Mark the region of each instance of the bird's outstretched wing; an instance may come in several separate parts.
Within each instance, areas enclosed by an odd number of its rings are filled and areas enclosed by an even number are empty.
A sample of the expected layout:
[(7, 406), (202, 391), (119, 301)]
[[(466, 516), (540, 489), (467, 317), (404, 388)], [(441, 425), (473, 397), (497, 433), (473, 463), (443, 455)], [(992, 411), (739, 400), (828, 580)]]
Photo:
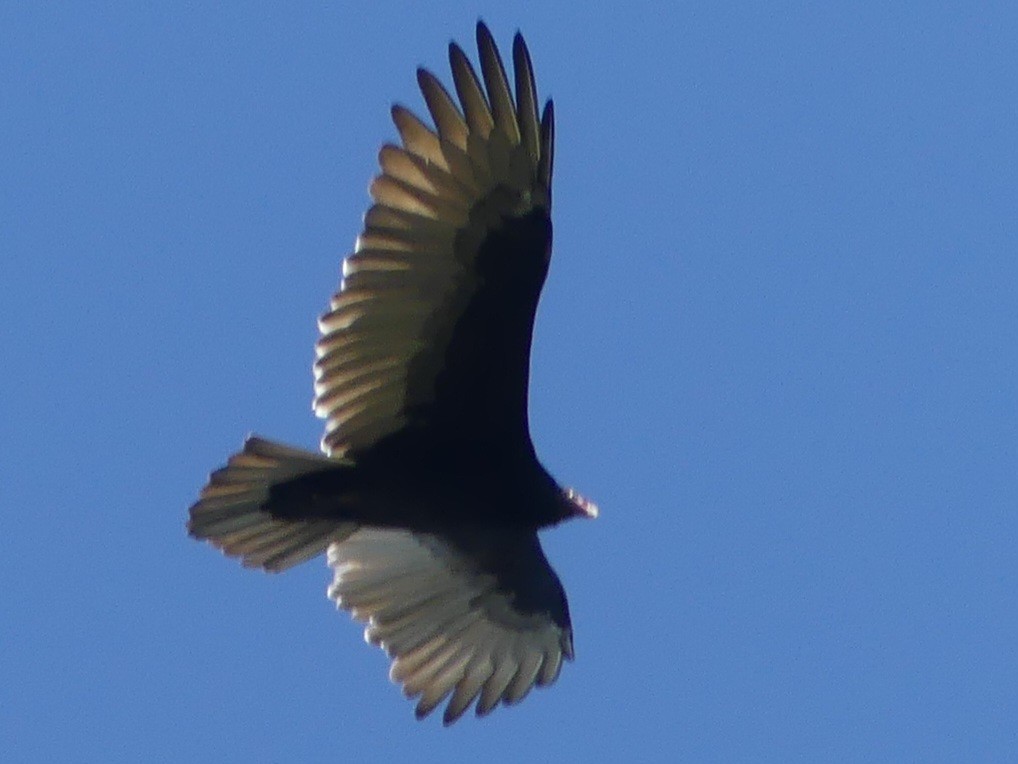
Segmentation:
[(543, 687), (556, 681), (563, 659), (573, 658), (572, 635), (567, 604), (560, 582), (544, 556), (536, 534), (476, 529), (454, 535), (413, 533), (409, 531), (364, 528), (329, 548), (329, 562), (336, 574), (328, 595), (366, 625), (366, 640), (383, 648), (393, 659), (391, 675), (409, 697), (419, 696), (416, 712), (419, 719), (427, 715), (452, 694), (443, 716), (447, 725), (457, 720), (476, 700), (477, 715), (487, 714), (499, 703), (519, 703), (535, 684)]
[(330, 455), (355, 454), (406, 426), (427, 431), (430, 443), (523, 440), (529, 446), (526, 405), (533, 318), (550, 257), (553, 114), (550, 100), (539, 119), (531, 60), (519, 33), (513, 44), (515, 97), (511, 91), (495, 44), (486, 26), (477, 24), (481, 71), (480, 79), (459, 46), (450, 44), (450, 61), (460, 107), (432, 74), (419, 69), (417, 79), (436, 127), (432, 130), (401, 105), (392, 111), (403, 145), (384, 145), (379, 156), (381, 173), (370, 186), (372, 201), (354, 252), (344, 261), (342, 285), (320, 322), (321, 336), (317, 344), (315, 412), (328, 421), (321, 446)]

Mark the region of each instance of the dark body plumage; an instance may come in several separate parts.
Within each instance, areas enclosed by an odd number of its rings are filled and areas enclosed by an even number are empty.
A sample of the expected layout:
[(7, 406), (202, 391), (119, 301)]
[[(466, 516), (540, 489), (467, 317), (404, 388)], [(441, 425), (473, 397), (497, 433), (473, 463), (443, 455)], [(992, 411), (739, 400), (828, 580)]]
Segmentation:
[(272, 486), (263, 509), (278, 518), (286, 520), (316, 518), (352, 521), (382, 527), (397, 527), (427, 531), (475, 525), (484, 525), (535, 530), (564, 520), (569, 507), (561, 501), (561, 490), (530, 453), (488, 450), (481, 446), (465, 449), (443, 449), (432, 444), (422, 434), (412, 432), (393, 439), (381, 452), (371, 452), (351, 465), (300, 476)]
[(437, 128), (434, 132), (401, 106), (392, 111), (404, 145), (383, 147), (379, 159), (383, 171), (371, 186), (373, 201), (354, 252), (344, 262), (344, 281), (320, 323), (322, 334), (317, 346), (315, 411), (328, 421), (321, 456), (254, 437), (213, 476), (190, 512), (189, 532), (256, 567), (279, 572), (327, 550), (336, 575), (329, 595), (367, 625), (366, 637), (393, 656), (392, 676), (410, 696), (420, 696), (416, 713), (422, 717), (449, 696), (444, 718), (450, 724), (476, 700), (478, 714), (521, 699), (533, 686), (553, 683), (564, 659), (572, 658), (572, 632), (565, 595), (540, 546), (536, 530), (575, 516), (597, 516), (594, 505), (556, 483), (538, 461), (529, 433), (527, 403), (532, 325), (550, 259), (553, 116), (550, 100), (539, 120), (530, 57), (519, 34), (514, 41), (515, 99), (511, 93), (495, 44), (483, 23), (477, 29), (482, 74), (479, 78), (458, 46), (450, 45), (450, 60), (462, 112), (433, 75), (419, 69), (418, 80)]

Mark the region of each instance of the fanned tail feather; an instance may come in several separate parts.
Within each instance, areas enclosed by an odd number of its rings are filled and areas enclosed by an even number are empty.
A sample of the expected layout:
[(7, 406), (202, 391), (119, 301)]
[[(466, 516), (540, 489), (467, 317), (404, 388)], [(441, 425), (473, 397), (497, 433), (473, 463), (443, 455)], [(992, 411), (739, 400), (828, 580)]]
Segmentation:
[(263, 510), (272, 486), (299, 476), (336, 467), (336, 460), (253, 436), (246, 440), (242, 451), (230, 457), (226, 466), (212, 473), (197, 502), (191, 507), (188, 530), (191, 537), (207, 540), (228, 555), (240, 557), (245, 567), (259, 567), (271, 572), (280, 572), (308, 560), (325, 551), (330, 543), (343, 540), (356, 530), (356, 523), (317, 518), (305, 520), (280, 519)]

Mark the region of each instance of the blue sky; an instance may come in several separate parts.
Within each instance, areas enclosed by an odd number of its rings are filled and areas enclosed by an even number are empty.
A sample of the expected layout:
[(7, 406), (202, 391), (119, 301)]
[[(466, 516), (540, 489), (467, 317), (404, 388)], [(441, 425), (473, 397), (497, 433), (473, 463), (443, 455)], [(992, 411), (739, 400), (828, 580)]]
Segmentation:
[[(417, 4), (195, 4), (5, 4), (0, 10), (0, 288), (0, 502), (5, 520), (0, 539), (0, 747), (7, 761), (674, 760), (1003, 760), (1018, 750), (1018, 517), (1018, 361), (1018, 13), (1010, 3), (672, 3), (570, 10), (562, 3)], [(444, 730), (436, 718), (420, 724), (387, 676), (386, 660), (324, 596), (330, 573), (321, 559), (279, 577), (249, 571), (185, 536), (185, 512), (207, 475), (251, 432), (314, 448), (322, 429), (309, 410), (315, 326), (358, 229), (379, 145), (396, 137), (387, 112), (393, 100), (421, 109), (413, 69), (423, 63), (447, 81), (446, 44), (454, 37), (470, 50), (476, 18), (487, 20), (504, 52), (520, 27), (534, 56), (540, 92), (556, 101), (555, 256), (537, 321), (531, 392), (533, 439), (551, 472), (599, 502), (602, 518), (549, 531), (543, 542), (570, 595), (578, 655), (553, 689), (534, 692), (523, 705)]]

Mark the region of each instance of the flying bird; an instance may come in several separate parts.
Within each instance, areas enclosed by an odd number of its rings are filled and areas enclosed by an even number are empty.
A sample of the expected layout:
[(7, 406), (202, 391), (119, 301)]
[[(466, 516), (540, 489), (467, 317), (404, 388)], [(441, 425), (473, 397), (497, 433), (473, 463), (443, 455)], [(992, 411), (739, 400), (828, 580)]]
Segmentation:
[(443, 723), (454, 723), (473, 704), (480, 717), (498, 705), (519, 703), (532, 687), (553, 684), (564, 661), (575, 656), (566, 593), (542, 551), (536, 531), (575, 517), (597, 517), (597, 507), (574, 490), (560, 486), (538, 461), (528, 428), (528, 383), (533, 320), (550, 261), (554, 117), (550, 99), (539, 114), (531, 57), (519, 32), (513, 42), (514, 91), (510, 87), (496, 44), (485, 24), (477, 23), (480, 76), (455, 42), (448, 48), (457, 102), (433, 74), (420, 68), (416, 77), (434, 123), (433, 129), (401, 105), (391, 111), (402, 145), (385, 144), (379, 152), (380, 173), (369, 186), (372, 201), (353, 252), (344, 260), (340, 287), (320, 321), (316, 347), (314, 412), (327, 422), (320, 455), (253, 436), (210, 478), (191, 509), (187, 530), (249, 566), (279, 572), (325, 552), (335, 576), (328, 595), (366, 626), (365, 638), (392, 657), (391, 676), (416, 703), (416, 717), (423, 718), (448, 698)]

